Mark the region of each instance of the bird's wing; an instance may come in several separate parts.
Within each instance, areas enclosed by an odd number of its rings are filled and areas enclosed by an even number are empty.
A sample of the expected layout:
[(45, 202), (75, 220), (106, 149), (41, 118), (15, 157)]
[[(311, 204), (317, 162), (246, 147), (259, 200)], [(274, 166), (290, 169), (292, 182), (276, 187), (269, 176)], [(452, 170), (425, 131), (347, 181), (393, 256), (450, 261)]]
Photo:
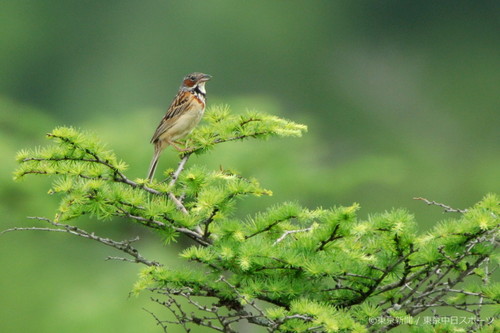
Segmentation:
[(189, 107), (191, 100), (189, 96), (191, 94), (188, 92), (182, 92), (177, 95), (174, 99), (167, 111), (165, 115), (162, 119), (151, 139), (151, 144), (158, 140), (159, 137), (166, 132)]

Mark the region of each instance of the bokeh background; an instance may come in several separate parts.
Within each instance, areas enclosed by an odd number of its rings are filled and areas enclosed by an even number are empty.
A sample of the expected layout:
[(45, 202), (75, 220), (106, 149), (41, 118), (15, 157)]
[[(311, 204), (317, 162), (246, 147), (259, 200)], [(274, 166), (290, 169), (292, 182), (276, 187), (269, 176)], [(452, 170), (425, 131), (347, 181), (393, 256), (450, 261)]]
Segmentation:
[[(198, 70), (214, 75), (208, 85), (208, 105), (229, 104), (234, 112), (257, 109), (309, 125), (309, 131), (304, 138), (225, 144), (209, 155), (194, 158), (188, 163), (236, 169), (246, 176), (258, 178), (264, 186), (274, 191), (274, 197), (244, 200), (239, 206), (238, 215), (245, 216), (280, 201), (297, 201), (308, 207), (361, 204), (360, 218), (395, 207), (404, 207), (414, 213), (422, 232), (446, 217), (441, 210), (411, 199), (419, 195), (465, 209), (488, 193), (500, 190), (499, 118), (500, 94), (500, 3), (496, 1), (247, 1), (129, 1), (0, 0), (0, 147), (3, 158), (0, 168), (0, 196), (1, 228), (34, 224), (25, 218), (30, 215), (53, 216), (59, 198), (46, 195), (51, 180), (31, 177), (20, 183), (12, 182), (16, 151), (48, 143), (43, 135), (58, 125), (71, 125), (94, 132), (131, 166), (127, 173), (131, 178), (144, 177), (153, 151), (148, 141), (186, 73)], [(165, 315), (144, 296), (128, 297), (140, 267), (129, 263), (104, 261), (108, 255), (118, 255), (112, 249), (63, 234), (22, 232), (0, 236), (0, 332), (161, 332), (144, 308)], [(82, 227), (118, 239), (142, 236), (137, 246), (148, 256), (175, 264), (175, 245), (163, 248), (155, 236), (124, 220), (101, 222), (90, 219), (76, 222)], [(162, 156), (160, 168), (175, 166), (177, 156), (170, 150)]]

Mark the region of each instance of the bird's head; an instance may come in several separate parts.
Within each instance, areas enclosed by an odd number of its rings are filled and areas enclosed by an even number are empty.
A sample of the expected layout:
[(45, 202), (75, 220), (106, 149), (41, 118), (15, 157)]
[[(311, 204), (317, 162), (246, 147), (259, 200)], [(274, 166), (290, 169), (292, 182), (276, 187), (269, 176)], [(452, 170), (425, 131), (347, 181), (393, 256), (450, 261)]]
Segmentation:
[(211, 79), (211, 75), (206, 74), (198, 72), (194, 72), (185, 76), (183, 81), (182, 88), (186, 89), (187, 90), (199, 90), (202, 94), (206, 94), (205, 85), (206, 81), (210, 80)]

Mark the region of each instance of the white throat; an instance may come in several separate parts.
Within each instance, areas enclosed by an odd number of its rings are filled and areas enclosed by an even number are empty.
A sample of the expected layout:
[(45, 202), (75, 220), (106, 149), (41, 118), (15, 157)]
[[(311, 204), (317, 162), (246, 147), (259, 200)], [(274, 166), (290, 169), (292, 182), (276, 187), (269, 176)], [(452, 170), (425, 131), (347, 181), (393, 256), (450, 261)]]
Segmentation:
[(198, 85), (199, 90), (202, 94), (206, 94), (205, 83), (207, 82), (200, 82)]

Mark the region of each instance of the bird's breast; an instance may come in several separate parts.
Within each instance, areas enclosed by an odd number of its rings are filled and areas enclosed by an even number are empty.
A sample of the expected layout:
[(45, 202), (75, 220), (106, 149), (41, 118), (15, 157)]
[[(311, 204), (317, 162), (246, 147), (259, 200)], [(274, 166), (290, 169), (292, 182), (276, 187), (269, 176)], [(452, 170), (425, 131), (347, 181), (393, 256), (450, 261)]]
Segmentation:
[(201, 119), (204, 113), (204, 105), (197, 103), (193, 103), (192, 107), (185, 111), (177, 120), (169, 130), (168, 133), (172, 140), (177, 140), (182, 138), (188, 134), (194, 129)]

